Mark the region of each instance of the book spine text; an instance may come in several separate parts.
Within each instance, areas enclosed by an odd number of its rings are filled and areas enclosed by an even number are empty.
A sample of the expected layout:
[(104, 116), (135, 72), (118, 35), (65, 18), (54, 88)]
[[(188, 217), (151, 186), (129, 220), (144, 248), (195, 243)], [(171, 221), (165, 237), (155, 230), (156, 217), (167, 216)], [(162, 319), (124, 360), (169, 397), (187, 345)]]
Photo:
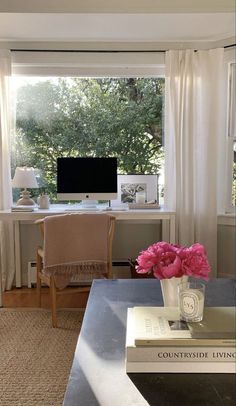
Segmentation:
[(127, 347), (127, 360), (137, 362), (202, 362), (232, 362), (236, 363), (236, 347), (225, 348), (221, 347), (217, 348), (211, 347), (195, 347), (191, 348), (181, 347), (138, 347)]

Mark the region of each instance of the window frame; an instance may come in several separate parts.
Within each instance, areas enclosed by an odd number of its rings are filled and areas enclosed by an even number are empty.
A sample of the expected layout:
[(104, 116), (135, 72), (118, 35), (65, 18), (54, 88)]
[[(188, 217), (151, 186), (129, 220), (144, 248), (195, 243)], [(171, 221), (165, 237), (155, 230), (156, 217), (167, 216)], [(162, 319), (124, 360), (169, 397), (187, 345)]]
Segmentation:
[[(233, 100), (236, 100), (236, 90), (234, 85), (236, 84), (236, 60), (231, 60), (233, 61), (228, 62), (227, 83), (227, 122), (226, 135), (227, 139), (226, 144), (226, 193), (225, 212), (228, 213), (236, 214), (236, 207), (232, 203), (232, 189), (233, 175), (234, 153), (233, 147), (236, 140), (236, 132), (234, 135), (232, 129), (233, 125), (231, 120), (236, 120), (233, 114)], [(233, 64), (235, 66), (234, 81), (232, 75), (232, 68)], [(234, 96), (232, 98), (232, 92), (234, 92)], [(234, 122), (234, 129), (236, 124)]]
[(12, 75), (41, 76), (100, 77), (165, 77), (165, 52), (124, 52), (120, 51), (112, 52), (88, 52), (86, 51), (82, 52), (58, 51), (54, 52), (50, 51), (11, 51), (12, 63)]
[(123, 78), (135, 77), (150, 78), (165, 78), (165, 51), (159, 51), (138, 52), (120, 51), (108, 52), (98, 51), (63, 51), (18, 51), (16, 50), (11, 52), (12, 60), (12, 77), (36, 76), (43, 77), (72, 77), (85, 78), (89, 77), (96, 78), (106, 77)]
[[(145, 77), (165, 77), (165, 52), (155, 52), (150, 51), (146, 52), (127, 52), (118, 51), (114, 52), (90, 51), (49, 51), (18, 51), (16, 50), (11, 52), (12, 60), (12, 72), (13, 76), (47, 76), (51, 77), (55, 76), (88, 77), (136, 77), (140, 76)], [(231, 204), (232, 200), (232, 168), (233, 162), (232, 158), (233, 138), (228, 136), (229, 132), (229, 124), (228, 120), (229, 114), (229, 68), (231, 64), (236, 62), (233, 50), (228, 50), (225, 52), (226, 72), (225, 77), (227, 82), (225, 89), (225, 102), (227, 103), (226, 130), (226, 135), (224, 145), (224, 156), (223, 158), (225, 170), (220, 174), (220, 183), (218, 199), (219, 213), (223, 213), (236, 214), (236, 207)], [(225, 178), (227, 180), (225, 185)]]

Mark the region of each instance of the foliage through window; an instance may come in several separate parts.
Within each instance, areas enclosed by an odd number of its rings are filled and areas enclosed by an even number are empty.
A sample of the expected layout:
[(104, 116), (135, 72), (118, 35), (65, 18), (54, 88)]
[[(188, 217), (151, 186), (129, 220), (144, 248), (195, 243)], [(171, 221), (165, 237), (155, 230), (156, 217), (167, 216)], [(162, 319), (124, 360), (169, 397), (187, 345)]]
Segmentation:
[(65, 156), (118, 156), (119, 174), (162, 174), (164, 161), (163, 138), (163, 113), (164, 79), (159, 78), (45, 78), (15, 77), (13, 81), (16, 91), (16, 132), (12, 144), (12, 169), (13, 173), (16, 166), (31, 166), (40, 170), (40, 192), (45, 191), (50, 194), (52, 200), (56, 200), (56, 167), (57, 157)]

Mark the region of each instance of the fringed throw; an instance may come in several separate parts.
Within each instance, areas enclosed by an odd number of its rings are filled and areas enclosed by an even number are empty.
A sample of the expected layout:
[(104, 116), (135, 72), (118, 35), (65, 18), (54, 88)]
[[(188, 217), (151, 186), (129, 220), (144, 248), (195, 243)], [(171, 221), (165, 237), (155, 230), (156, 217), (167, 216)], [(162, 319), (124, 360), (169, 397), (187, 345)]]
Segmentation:
[(77, 282), (81, 281), (85, 282), (93, 281), (91, 280), (96, 279), (107, 278), (108, 267), (107, 263), (103, 261), (96, 261), (81, 261), (77, 263), (73, 263), (61, 264), (49, 266), (43, 268), (43, 273), (48, 276), (54, 276), (55, 280), (56, 287), (59, 289), (63, 289), (71, 282)]

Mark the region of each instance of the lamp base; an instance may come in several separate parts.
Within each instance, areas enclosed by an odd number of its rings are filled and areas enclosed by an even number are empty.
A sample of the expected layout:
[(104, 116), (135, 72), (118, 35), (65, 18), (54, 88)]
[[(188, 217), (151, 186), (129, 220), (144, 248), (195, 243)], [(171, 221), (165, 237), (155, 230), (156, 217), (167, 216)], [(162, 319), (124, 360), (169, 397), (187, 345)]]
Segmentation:
[(17, 201), (16, 205), (19, 205), (34, 206), (35, 204), (34, 200), (30, 198), (30, 192), (25, 189), (25, 190), (22, 191), (20, 196), (22, 197)]

